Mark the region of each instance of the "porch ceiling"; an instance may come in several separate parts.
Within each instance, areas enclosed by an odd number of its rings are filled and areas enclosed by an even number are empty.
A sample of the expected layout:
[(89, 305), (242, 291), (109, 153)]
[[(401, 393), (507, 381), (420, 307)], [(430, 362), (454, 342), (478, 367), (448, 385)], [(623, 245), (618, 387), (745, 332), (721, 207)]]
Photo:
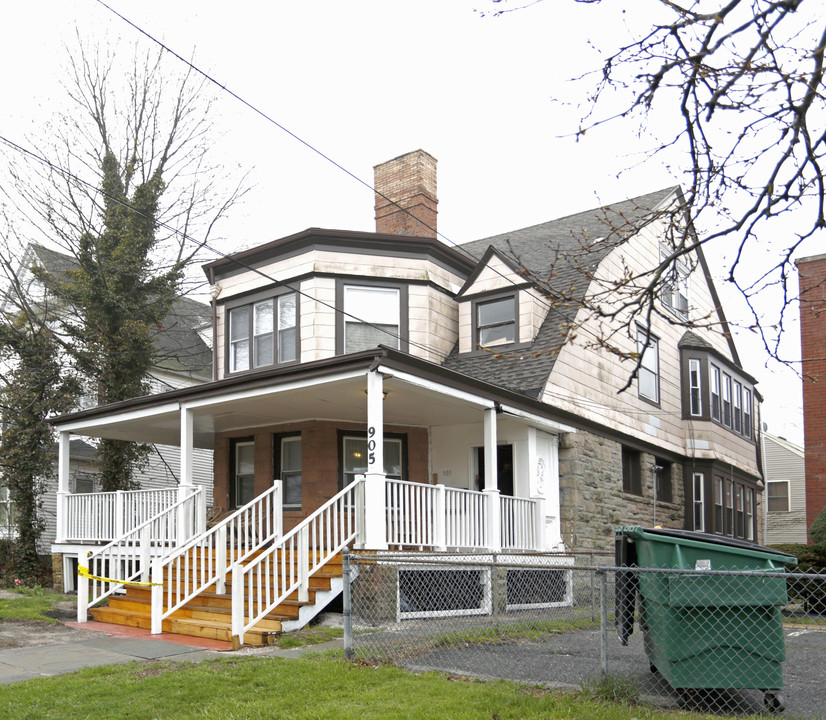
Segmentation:
[[(271, 425), (289, 424), (314, 419), (346, 422), (367, 423), (366, 374), (360, 374), (332, 379), (321, 378), (299, 385), (278, 385), (181, 403), (176, 402), (158, 403), (139, 410), (122, 412), (61, 425), (57, 429), (70, 430), (73, 434), (178, 446), (180, 442), (181, 407), (186, 406), (193, 411), (195, 447), (213, 448), (216, 434)], [(384, 422), (388, 425), (403, 425), (424, 427), (482, 422), (483, 401), (475, 402), (467, 396), (458, 397), (448, 387), (421, 387), (396, 377), (387, 377), (384, 381)]]

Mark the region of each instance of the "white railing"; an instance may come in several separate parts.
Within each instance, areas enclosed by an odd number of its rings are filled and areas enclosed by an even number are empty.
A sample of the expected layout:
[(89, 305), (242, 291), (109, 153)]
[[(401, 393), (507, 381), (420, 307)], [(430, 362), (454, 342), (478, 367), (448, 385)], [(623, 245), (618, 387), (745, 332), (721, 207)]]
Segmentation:
[(242, 562), (255, 552), (282, 534), (282, 481), (275, 480), (273, 486), (202, 535), (194, 539), (173, 553), (152, 564), (152, 609), (151, 632), (155, 634), (161, 633), (163, 620), (196, 596), (214, 585), (218, 594), (224, 594), (228, 568)]
[(152, 558), (167, 552), (205, 530), (205, 494), (200, 486), (181, 486), (182, 498), (98, 550), (90, 551), (79, 557), (78, 590), (78, 622), (86, 622), (88, 609), (132, 581), (148, 583)]
[(307, 601), (309, 593), (309, 578), (353, 540), (360, 533), (364, 502), (363, 491), (364, 479), (357, 479), (341, 491), (264, 552), (246, 565), (237, 564), (232, 566), (232, 636), (242, 645), (245, 633), (291, 595), (297, 593), (299, 601)]
[[(495, 549), (522, 550), (542, 550), (540, 515), (545, 511), (540, 499), (520, 498), (447, 487), (443, 485), (431, 485), (388, 479), (386, 483), (386, 538), (389, 546), (443, 549), (489, 549), (493, 547), (490, 540), (499, 537), (499, 543)], [(490, 513), (498, 514), (498, 524), (490, 526)]]
[(58, 538), (59, 542), (85, 543), (90, 542), (108, 542), (120, 537), (162, 512), (180, 499), (178, 487), (164, 489), (74, 494), (62, 494), (62, 500), (57, 511), (63, 514), (64, 537)]
[(439, 501), (442, 496), (438, 486), (388, 479), (386, 483), (386, 508), (387, 540), (388, 544), (398, 546), (416, 546), (421, 547), (438, 545), (438, 517), (443, 516), (443, 512), (439, 513)]
[(530, 499), (505, 496), (500, 496), (500, 526), (501, 546), (503, 550), (535, 550), (540, 549), (537, 545), (537, 514), (536, 509), (537, 501)]
[(488, 506), (491, 499), (481, 492), (452, 488), (445, 488), (445, 543), (447, 547), (464, 549), (473, 548), (488, 548), (487, 525)]

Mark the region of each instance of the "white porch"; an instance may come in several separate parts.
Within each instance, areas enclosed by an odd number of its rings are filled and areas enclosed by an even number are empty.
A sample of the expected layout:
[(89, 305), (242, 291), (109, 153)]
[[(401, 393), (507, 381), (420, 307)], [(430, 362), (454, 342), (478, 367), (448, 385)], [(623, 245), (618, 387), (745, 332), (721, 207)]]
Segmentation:
[[(498, 552), (564, 550), (561, 542), (556, 437), (570, 428), (518, 406), (470, 389), (375, 362), (358, 368), (263, 382), (264, 376), (188, 389), (59, 418), (59, 471), (58, 538), (65, 544), (80, 544), (79, 564), (101, 580), (81, 578), (79, 593), (95, 603), (127, 582), (152, 582), (188, 584), (173, 591), (189, 599), (210, 588), (221, 594), (241, 577), (253, 583), (250, 566), (289, 559), (299, 603), (308, 588), (307, 580), (346, 545), (373, 550), (385, 549)], [(289, 532), (284, 534), (280, 480), (235, 515), (219, 536), (207, 528), (203, 493), (192, 483), (192, 456), (194, 447), (212, 447), (219, 434), (293, 423), (310, 417), (361, 424), (368, 434), (366, 472)], [(68, 494), (68, 447), (71, 434), (179, 445), (181, 449), (180, 488), (163, 494), (122, 493), (81, 496)], [(385, 425), (428, 429), (427, 477), (406, 480), (385, 475), (383, 457)], [(497, 450), (506, 443), (514, 466), (507, 494), (500, 493), (497, 472)], [(212, 569), (200, 580), (172, 580), (175, 557)], [(153, 595), (153, 627), (160, 631), (160, 606), (173, 615), (180, 604)], [(83, 561), (85, 546), (106, 540), (111, 533), (113, 541)], [(233, 636), (244, 635), (252, 626), (235, 619)], [(247, 546), (246, 554), (225, 556), (224, 548)]]

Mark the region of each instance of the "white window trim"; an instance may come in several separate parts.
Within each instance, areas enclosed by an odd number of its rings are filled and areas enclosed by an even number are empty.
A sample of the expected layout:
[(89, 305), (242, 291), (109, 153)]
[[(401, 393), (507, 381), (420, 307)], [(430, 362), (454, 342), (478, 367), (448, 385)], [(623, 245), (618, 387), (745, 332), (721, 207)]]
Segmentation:
[[(693, 473), (692, 479), (693, 483), (692, 489), (693, 497), (693, 516), (694, 530), (698, 532), (705, 532), (705, 512), (704, 489), (704, 473)], [(697, 521), (697, 509), (698, 505), (700, 509), (699, 521), (699, 528)], [(697, 490), (699, 486), (699, 499), (697, 496)]]
[[(686, 263), (680, 259), (674, 259), (665, 274), (665, 279), (661, 296), (663, 304), (682, 320), (689, 320), (689, 269)], [(660, 245), (660, 263), (665, 262), (671, 254), (671, 249)]]
[[(350, 325), (364, 325), (371, 326), (384, 325), (389, 327), (394, 326), (395, 332), (386, 331), (382, 334), (387, 337), (380, 343), (392, 347), (399, 348), (401, 341), (401, 290), (397, 287), (386, 287), (370, 285), (347, 284), (343, 285), (343, 309), (344, 313), (343, 324), (343, 345), (345, 353), (356, 351), (348, 349), (347, 330)], [(393, 295), (395, 299), (395, 318), (377, 318), (372, 316), (364, 317), (365, 313), (360, 309), (353, 308), (348, 301), (348, 293), (355, 292), (372, 292), (378, 295)], [(386, 302), (377, 302), (375, 308), (386, 312), (390, 304)], [(395, 322), (384, 322), (391, 319)]]
[[(637, 328), (637, 352), (642, 355), (637, 375), (638, 392), (639, 396), (656, 404), (660, 403), (660, 383), (658, 339), (643, 328)], [(653, 397), (644, 392), (641, 376), (644, 372), (649, 374), (653, 379), (654, 390)]]
[[(689, 408), (691, 416), (702, 416), (702, 409), (703, 405), (702, 398), (702, 365), (700, 360), (692, 357), (689, 361)], [(696, 408), (694, 402), (695, 392), (696, 390), (697, 404)], [(696, 383), (693, 381), (696, 375)]]

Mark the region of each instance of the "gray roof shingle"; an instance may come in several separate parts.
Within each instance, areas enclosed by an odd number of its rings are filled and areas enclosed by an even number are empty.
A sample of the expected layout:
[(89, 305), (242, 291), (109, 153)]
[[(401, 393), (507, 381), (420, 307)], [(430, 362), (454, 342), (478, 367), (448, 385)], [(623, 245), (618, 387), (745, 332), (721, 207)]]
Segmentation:
[(462, 245), (461, 249), (480, 260), (491, 247), (526, 271), (526, 282), (531, 279), (547, 290), (546, 298), (550, 308), (535, 338), (529, 345), (503, 351), (500, 356), (494, 353), (458, 354), (458, 344), (443, 364), (449, 368), (533, 398), (539, 398), (551, 372), (560, 347), (563, 343), (592, 279), (591, 274), (606, 255), (639, 230), (653, 217), (652, 211), (677, 192), (679, 188), (671, 187), (653, 193)]

